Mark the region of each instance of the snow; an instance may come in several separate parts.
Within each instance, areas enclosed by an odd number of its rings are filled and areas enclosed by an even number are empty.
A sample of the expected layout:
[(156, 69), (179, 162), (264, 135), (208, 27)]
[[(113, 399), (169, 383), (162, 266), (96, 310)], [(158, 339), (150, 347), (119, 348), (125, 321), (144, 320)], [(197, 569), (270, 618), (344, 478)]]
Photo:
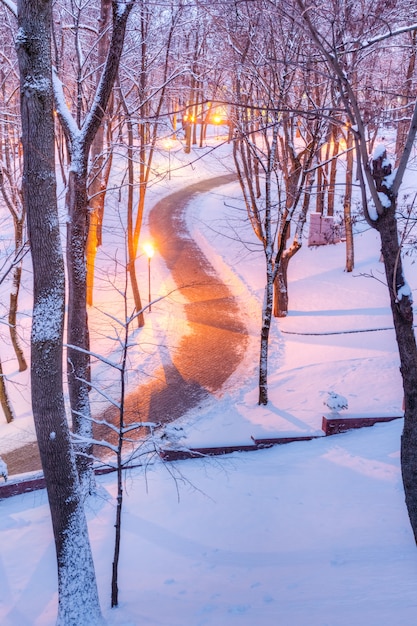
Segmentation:
[[(97, 589), (94, 578), (94, 566), (92, 560), (91, 548), (87, 539), (86, 522), (82, 504), (74, 508), (68, 524), (69, 531), (63, 538), (63, 554), (60, 566), (61, 570), (62, 589), (56, 626), (66, 626), (82, 624), (86, 626), (104, 626), (105, 622), (101, 617), (101, 612), (97, 595)], [(78, 598), (78, 602), (74, 602), (74, 598)]]
[(30, 92), (37, 91), (39, 95), (48, 94), (51, 90), (52, 86), (51, 81), (44, 77), (38, 78), (31, 76), (27, 77), (23, 85), (22, 89)]
[(119, 2), (117, 5), (116, 14), (119, 19), (122, 18), (127, 9), (126, 3), (124, 2)]
[(34, 342), (40, 342), (57, 341), (61, 334), (61, 326), (63, 314), (64, 285), (57, 287), (50, 292), (45, 294), (39, 298), (34, 308), (33, 315), (33, 325), (32, 330)]
[(52, 77), (53, 81), (54, 97), (55, 105), (57, 110), (64, 121), (71, 135), (72, 140), (75, 141), (75, 138), (81, 133), (77, 125), (68, 108), (66, 101), (62, 82), (61, 82), (55, 68), (53, 68)]
[(391, 207), (391, 201), (387, 195), (383, 192), (377, 192), (379, 199), (383, 208), (387, 209)]
[(16, 18), (17, 16), (17, 4), (11, 0), (2, 0), (2, 2), (11, 12)]
[(385, 156), (386, 156), (387, 150), (386, 146), (382, 143), (380, 143), (375, 146), (372, 157), (372, 160), (376, 160)]
[(0, 458), (0, 477), (1, 475), (6, 482), (8, 477), (8, 472), (6, 463)]
[(326, 405), (330, 409), (332, 413), (339, 414), (340, 410), (344, 410), (348, 408), (348, 400), (343, 396), (339, 394), (332, 390), (328, 392), (327, 397), (322, 404)]
[[(125, 473), (118, 609), (109, 609), (116, 498), (115, 475), (98, 477), (99, 490), (86, 506), (101, 604), (108, 626), (353, 626), (386, 626), (416, 623), (417, 554), (404, 502), (399, 453), (402, 419), (334, 436), (256, 451), (164, 464), (160, 461)], [(323, 404), (332, 389), (349, 404), (342, 417), (401, 415), (402, 393), (396, 345), (376, 232), (365, 228), (355, 236), (355, 271), (344, 273), (344, 244), (302, 249), (291, 262), (289, 272), (290, 314), (273, 324), (269, 365), (269, 406), (257, 406), (257, 368), (264, 268), (262, 254), (243, 219), (236, 185), (228, 185), (190, 203), (188, 221), (194, 237), (238, 299), (251, 336), (243, 363), (217, 396), (167, 429), (175, 445), (204, 445), (244, 443), (259, 435), (320, 435)], [(56, 621), (57, 599), (54, 545), (45, 490), (0, 501), (0, 623), (4, 626), (52, 626)], [(176, 346), (178, 332), (188, 332), (179, 294), (154, 303), (130, 356), (143, 363), (132, 376), (131, 385), (156, 365), (159, 345)], [(198, 162), (192, 170), (175, 170), (175, 164), (183, 155), (171, 153), (174, 163), (170, 179), (153, 188), (152, 199), (199, 178), (217, 175), (227, 161), (227, 145), (223, 161)], [(0, 424), (0, 453), (34, 436), (23, 385), (12, 398), (21, 411), (12, 425)], [(157, 299), (172, 287), (167, 271), (157, 252), (152, 260), (153, 293)], [(101, 354), (109, 338), (97, 313), (92, 315), (94, 350)], [(404, 260), (411, 291), (417, 287), (410, 257)], [(108, 381), (106, 362), (94, 363), (96, 376)], [(103, 309), (110, 297), (104, 290), (98, 294)], [(25, 373), (19, 376), (10, 370), (7, 380), (24, 380)], [(140, 270), (146, 278), (147, 260), (144, 256)], [(235, 240), (236, 231), (247, 245)], [(107, 234), (115, 242), (114, 228)]]
[(397, 301), (401, 301), (403, 297), (411, 298), (411, 302), (412, 300), (412, 292), (410, 287), (408, 283), (406, 283), (400, 287), (397, 292)]

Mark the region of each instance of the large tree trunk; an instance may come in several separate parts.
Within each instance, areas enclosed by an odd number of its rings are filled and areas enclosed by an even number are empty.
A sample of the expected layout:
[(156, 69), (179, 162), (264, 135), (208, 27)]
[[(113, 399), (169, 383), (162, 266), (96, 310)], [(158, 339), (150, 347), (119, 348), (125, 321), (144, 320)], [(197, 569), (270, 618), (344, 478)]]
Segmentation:
[(84, 493), (91, 493), (93, 486), (92, 459), (92, 425), (89, 398), (90, 365), (89, 348), (89, 334), (87, 314), (87, 292), (85, 251), (88, 231), (87, 196), (86, 180), (87, 176), (86, 155), (78, 155), (79, 171), (72, 170), (69, 174), (67, 196), (66, 200), (69, 218), (67, 235), (68, 298), (67, 339), (67, 373), (73, 431), (78, 436), (75, 446), (78, 472), (82, 483)]
[(276, 273), (276, 277), (274, 283), (275, 288), (274, 293), (275, 296), (274, 301), (274, 317), (286, 317), (288, 313), (289, 300), (288, 289), (288, 269), (289, 263), (292, 258), (301, 248), (300, 239), (296, 237), (292, 245), (287, 249), (283, 251)]
[(27, 213), (33, 265), (33, 286), (34, 300), (31, 345), (31, 367), (32, 407), (42, 465), (49, 499), (58, 565), (58, 626), (96, 626), (102, 623), (86, 521), (82, 505), (79, 484), (66, 416), (63, 391), (62, 357), (65, 293), (63, 258), (61, 248), (56, 194), (51, 47), (51, 25), (52, 3), (48, 0), (36, 2), (21, 0), (18, 7), (18, 35), (16, 40), (21, 82), (22, 141), (24, 153), (23, 198)]
[(377, 226), (381, 239), (381, 247), (390, 297), (391, 307), (400, 359), (405, 402), (405, 420), (401, 443), (401, 467), (407, 507), (416, 542), (417, 544), (417, 349), (413, 325), (413, 319), (412, 296), (405, 283), (403, 274), (397, 226), (394, 209), (390, 209), (379, 221)]
[(286, 317), (288, 312), (288, 269), (289, 257), (284, 253), (277, 269), (277, 274), (274, 283), (274, 316), (279, 318)]

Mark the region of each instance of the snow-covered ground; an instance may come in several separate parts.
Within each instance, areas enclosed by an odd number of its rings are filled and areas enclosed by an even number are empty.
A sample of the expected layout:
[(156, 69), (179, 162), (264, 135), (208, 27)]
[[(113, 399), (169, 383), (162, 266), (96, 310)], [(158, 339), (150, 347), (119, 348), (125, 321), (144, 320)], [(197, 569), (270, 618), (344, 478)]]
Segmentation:
[[(110, 610), (110, 587), (115, 507), (115, 481), (112, 475), (99, 478), (100, 492), (86, 505), (103, 610), (110, 626), (362, 626), (413, 625), (417, 618), (417, 554), (406, 512), (400, 472), (399, 449), (402, 419), (384, 425), (250, 453), (237, 453), (222, 457), (153, 465), (126, 473), (120, 580), (120, 607)], [(402, 395), (399, 366), (376, 232), (364, 229), (356, 238), (356, 265), (353, 274), (344, 273), (344, 244), (313, 249), (304, 246), (290, 264), (290, 315), (273, 326), (270, 354), (270, 403), (266, 408), (257, 406), (257, 360), (263, 266), (262, 253), (253, 249), (253, 237), (238, 218), (237, 187), (231, 184), (191, 203), (188, 220), (194, 236), (239, 299), (252, 337), (243, 364), (216, 398), (181, 420), (185, 446), (241, 443), (263, 434), (320, 434), (321, 418), (329, 410), (322, 404), (331, 390), (344, 396), (349, 403), (345, 415), (401, 415)], [(57, 602), (53, 540), (44, 490), (0, 502), (0, 623), (4, 626), (52, 626)], [(132, 358), (143, 362), (131, 382), (155, 366), (160, 352), (152, 346), (163, 341), (172, 345), (182, 324), (181, 299), (175, 294), (153, 306)], [(31, 437), (30, 409), (21, 412), (15, 424), (0, 426), (0, 452)], [(152, 262), (152, 284), (155, 297), (165, 294), (172, 285), (157, 253)], [(185, 182), (224, 172), (224, 163), (211, 160), (208, 167), (198, 162)], [(157, 188), (165, 193), (184, 183), (184, 170), (175, 171)], [(415, 291), (417, 280), (411, 259), (406, 259), (408, 281)], [(100, 331), (105, 345), (103, 320), (92, 316), (97, 342)], [(249, 246), (235, 240), (235, 231)], [(24, 386), (19, 397), (25, 398)]]

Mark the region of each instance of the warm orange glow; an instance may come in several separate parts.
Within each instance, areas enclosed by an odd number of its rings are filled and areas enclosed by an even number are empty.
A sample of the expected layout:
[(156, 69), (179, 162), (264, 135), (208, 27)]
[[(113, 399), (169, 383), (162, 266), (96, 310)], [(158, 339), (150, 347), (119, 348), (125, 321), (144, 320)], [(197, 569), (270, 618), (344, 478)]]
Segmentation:
[(228, 116), (228, 108), (224, 105), (218, 104), (210, 108), (210, 114), (209, 118), (211, 124), (218, 126), (222, 125), (226, 125), (229, 123)]
[(154, 246), (152, 242), (146, 242), (143, 246), (144, 251), (149, 260), (150, 259), (153, 257), (155, 251)]
[(339, 153), (344, 152), (346, 152), (347, 148), (347, 144), (345, 138), (343, 137), (339, 139)]

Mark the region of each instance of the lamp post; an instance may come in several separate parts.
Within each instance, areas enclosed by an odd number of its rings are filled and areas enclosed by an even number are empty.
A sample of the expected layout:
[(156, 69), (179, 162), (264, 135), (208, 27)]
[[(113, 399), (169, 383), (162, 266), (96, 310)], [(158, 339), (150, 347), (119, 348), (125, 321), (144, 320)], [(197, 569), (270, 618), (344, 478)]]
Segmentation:
[(154, 247), (152, 243), (150, 242), (146, 242), (143, 247), (146, 255), (148, 259), (148, 300), (149, 304), (148, 309), (150, 313), (151, 311), (151, 260), (154, 254)]
[(222, 121), (220, 115), (215, 115), (213, 118), (213, 122), (216, 128), (216, 138), (218, 141), (219, 137), (219, 127)]

